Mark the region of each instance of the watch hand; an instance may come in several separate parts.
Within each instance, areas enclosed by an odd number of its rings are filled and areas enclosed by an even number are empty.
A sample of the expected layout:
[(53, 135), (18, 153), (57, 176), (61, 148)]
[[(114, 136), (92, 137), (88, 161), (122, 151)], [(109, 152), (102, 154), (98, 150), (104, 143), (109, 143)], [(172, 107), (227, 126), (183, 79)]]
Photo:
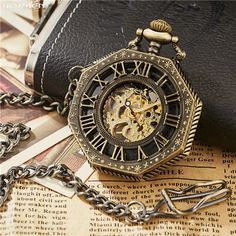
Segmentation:
[(148, 110), (153, 107), (155, 106), (159, 106), (161, 104), (160, 101), (157, 101), (157, 102), (150, 104), (149, 104), (146, 106), (142, 108), (134, 109), (133, 108), (133, 112), (137, 113), (142, 112)]
[(126, 98), (125, 105), (129, 110), (131, 114), (135, 119), (136, 121), (136, 117), (132, 108), (131, 107), (131, 102), (127, 99)]
[(134, 119), (134, 120), (137, 124), (140, 129), (142, 130), (142, 125), (139, 124), (141, 123), (139, 123), (135, 113), (131, 107), (131, 102), (127, 99), (126, 98), (125, 105), (129, 110)]

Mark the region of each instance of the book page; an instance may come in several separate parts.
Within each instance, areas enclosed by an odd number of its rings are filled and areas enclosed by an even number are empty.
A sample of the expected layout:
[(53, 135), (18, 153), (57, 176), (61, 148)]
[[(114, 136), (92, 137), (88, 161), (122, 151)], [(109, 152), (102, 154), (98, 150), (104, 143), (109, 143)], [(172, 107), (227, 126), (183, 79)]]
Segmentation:
[(210, 146), (195, 144), (192, 148), (190, 157), (177, 163), (160, 175), (154, 181), (139, 182), (135, 182), (95, 172), (88, 180), (87, 184), (112, 200), (125, 204), (132, 200), (139, 200), (146, 204), (148, 208), (152, 209), (160, 198), (160, 190), (164, 188), (184, 188), (192, 184), (208, 180), (223, 179), (227, 181), (232, 190), (232, 195), (230, 199), (224, 202), (208, 208), (205, 208), (194, 214), (177, 219), (172, 219), (156, 218), (147, 223), (137, 225), (128, 223), (122, 219), (117, 219), (98, 210), (93, 208), (93, 206), (75, 196), (71, 199), (65, 197), (46, 188), (28, 181), (22, 181), (17, 183), (12, 191), (11, 198), (0, 211), (0, 235), (58, 235), (101, 236), (112, 235), (119, 236), (123, 235), (130, 236), (134, 235), (143, 236), (151, 236), (155, 235), (166, 236), (209, 236), (236, 235), (236, 191), (235, 187), (236, 179), (236, 153), (225, 152)]

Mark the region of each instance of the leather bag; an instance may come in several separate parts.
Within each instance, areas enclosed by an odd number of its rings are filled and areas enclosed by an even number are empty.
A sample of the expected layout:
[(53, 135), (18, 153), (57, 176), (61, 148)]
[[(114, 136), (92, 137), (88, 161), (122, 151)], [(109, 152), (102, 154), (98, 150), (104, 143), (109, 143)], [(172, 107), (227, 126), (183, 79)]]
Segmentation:
[[(167, 1), (79, 1), (63, 1), (56, 9), (42, 30), (31, 50), (28, 60), (26, 75), (26, 80), (37, 91), (62, 100), (67, 90), (69, 84), (68, 75), (70, 68), (76, 65), (87, 65), (109, 53), (127, 46), (128, 42), (135, 37), (135, 32), (138, 27), (146, 28), (151, 20), (161, 18), (167, 21), (172, 25), (174, 34), (178, 35), (181, 40), (180, 45), (187, 53), (187, 57), (181, 65), (194, 89), (203, 101), (203, 110), (196, 138), (203, 142), (234, 150), (236, 150), (236, 69), (235, 63), (236, 53), (236, 3), (227, 1), (222, 2), (204, 1), (191, 2), (187, 1), (179, 2)], [(161, 55), (170, 56), (171, 50), (162, 48)]]

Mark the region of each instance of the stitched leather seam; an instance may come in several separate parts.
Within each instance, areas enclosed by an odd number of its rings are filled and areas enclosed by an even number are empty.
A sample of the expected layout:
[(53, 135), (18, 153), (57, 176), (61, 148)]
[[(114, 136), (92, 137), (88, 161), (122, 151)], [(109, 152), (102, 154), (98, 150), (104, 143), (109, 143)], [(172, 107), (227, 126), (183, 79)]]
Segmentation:
[(46, 66), (48, 62), (48, 60), (51, 55), (53, 49), (56, 44), (57, 44), (58, 40), (61, 36), (73, 15), (78, 8), (82, 1), (83, 0), (79, 0), (79, 1), (73, 9), (65, 22), (62, 27), (60, 31), (57, 35), (57, 37), (56, 37), (51, 45), (51, 46), (47, 54), (45, 61), (43, 65), (43, 69), (41, 75), (40, 84), (42, 93), (46, 93), (44, 91), (44, 80), (45, 76)]

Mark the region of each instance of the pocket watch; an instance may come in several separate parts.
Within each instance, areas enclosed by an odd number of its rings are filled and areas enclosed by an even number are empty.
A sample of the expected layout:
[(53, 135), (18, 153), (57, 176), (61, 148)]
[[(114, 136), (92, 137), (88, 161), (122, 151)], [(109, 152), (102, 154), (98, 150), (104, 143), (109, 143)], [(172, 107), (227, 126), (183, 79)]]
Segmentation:
[[(41, 106), (47, 111), (56, 109), (59, 114), (64, 114), (70, 109), (68, 118), (69, 124), (75, 136), (90, 164), (95, 168), (103, 172), (135, 180), (152, 178), (177, 160), (188, 156), (201, 112), (202, 103), (188, 83), (179, 66), (180, 61), (185, 58), (185, 53), (178, 45), (178, 37), (171, 34), (171, 26), (163, 20), (153, 20), (147, 29), (137, 29), (135, 39), (130, 42), (127, 48), (114, 52), (85, 68), (76, 66), (70, 70), (69, 77), (71, 81), (64, 102), (60, 103), (45, 95), (39, 97), (25, 93), (0, 93), (0, 104)], [(225, 200), (231, 195), (231, 191), (224, 180), (218, 180), (194, 184), (180, 190), (164, 189), (161, 192), (162, 197), (152, 209), (148, 209), (142, 202), (134, 200), (125, 205), (114, 202), (86, 184), (66, 166), (62, 164), (53, 164), (49, 166), (40, 165), (36, 166), (28, 165), (24, 167), (20, 166), (14, 166), (5, 173), (0, 175), (0, 208), (7, 199), (14, 181), (35, 176), (40, 178), (49, 177), (60, 180), (63, 185), (74, 190), (76, 195), (100, 209), (119, 218), (123, 217), (131, 223), (141, 223), (149, 221), (154, 217), (167, 217), (176, 218), (193, 213), (200, 209), (216, 204)], [(9, 137), (6, 141), (1, 142), (0, 157), (5, 153), (10, 151), (20, 140), (28, 138), (30, 129), (21, 123), (17, 125), (9, 123), (0, 125), (0, 132)], [(173, 59), (160, 56), (161, 45), (172, 44), (176, 54)], [(198, 200), (195, 206), (182, 210), (176, 207), (175, 202), (190, 199)], [(147, 49), (141, 49), (141, 43), (144, 38), (148, 43)], [(211, 189), (200, 192), (195, 190), (204, 187), (208, 187)], [(136, 212), (131, 209), (134, 205), (142, 210)], [(196, 192), (189, 194), (192, 190)], [(163, 210), (164, 206), (168, 210)]]
[[(97, 61), (85, 68), (81, 69), (77, 66), (71, 69), (70, 76), (80, 69), (80, 77), (75, 91), (68, 118), (69, 124), (76, 138), (89, 162), (94, 168), (103, 172), (132, 179), (150, 179), (175, 162), (189, 154), (201, 112), (202, 103), (187, 81), (179, 65), (181, 60), (185, 58), (186, 54), (178, 45), (179, 38), (171, 34), (172, 28), (166, 21), (158, 19), (151, 22), (149, 28), (143, 29), (138, 28), (136, 32), (136, 38), (129, 42), (128, 47), (112, 53)], [(161, 46), (171, 44), (176, 53), (172, 59), (160, 55)], [(145, 40), (149, 44), (141, 48), (141, 44)]]

